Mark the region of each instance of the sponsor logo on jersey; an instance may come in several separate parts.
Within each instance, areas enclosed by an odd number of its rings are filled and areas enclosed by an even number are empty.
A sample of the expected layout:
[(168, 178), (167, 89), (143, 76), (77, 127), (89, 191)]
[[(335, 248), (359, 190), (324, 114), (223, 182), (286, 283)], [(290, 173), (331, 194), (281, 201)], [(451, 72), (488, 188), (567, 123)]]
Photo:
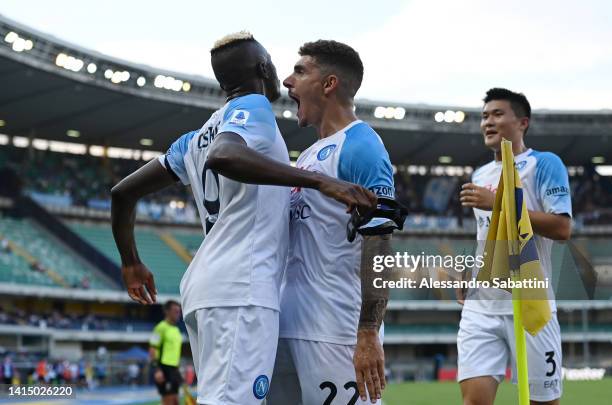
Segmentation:
[(522, 160), (524, 161), (516, 162), (515, 165), (516, 169), (519, 170), (523, 169), (526, 166), (527, 162), (526, 160)]
[(253, 392), (254, 396), (258, 399), (262, 399), (267, 395), (269, 388), (269, 380), (267, 376), (265, 375), (259, 375), (255, 380), (253, 384)]
[(232, 116), (229, 122), (233, 124), (240, 125), (244, 126), (247, 122), (249, 117), (249, 111), (243, 110), (235, 110), (232, 114)]
[(569, 194), (569, 189), (565, 186), (561, 185), (561, 186), (552, 187), (546, 190), (545, 194), (547, 195), (545, 196), (564, 195)]
[(296, 206), (291, 208), (290, 211), (290, 220), (304, 220), (310, 218), (311, 214), (311, 209), (310, 205), (306, 204), (297, 204)]
[(335, 149), (337, 145), (336, 144), (332, 144), (325, 147), (320, 150), (317, 155), (317, 160), (322, 161), (328, 158)]
[(393, 187), (389, 186), (385, 186), (379, 185), (381, 186), (373, 186), (368, 189), (371, 191), (379, 197), (385, 197), (393, 199), (394, 197), (394, 192)]

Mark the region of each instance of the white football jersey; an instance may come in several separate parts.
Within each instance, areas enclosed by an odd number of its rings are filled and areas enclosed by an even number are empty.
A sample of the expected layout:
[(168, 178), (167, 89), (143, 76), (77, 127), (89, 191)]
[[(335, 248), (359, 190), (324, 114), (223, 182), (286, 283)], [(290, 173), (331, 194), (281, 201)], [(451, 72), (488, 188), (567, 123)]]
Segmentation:
[[(362, 239), (359, 235), (351, 244), (347, 239), (346, 226), (350, 217), (344, 205), (312, 189), (294, 188), (291, 192), (290, 233), (290, 244), (288, 264), (281, 292), (280, 337), (350, 345), (356, 343), (356, 335), (361, 305), (361, 292), (360, 269)], [(370, 126), (360, 121), (354, 121), (344, 129), (315, 143), (301, 154), (297, 162), (297, 167), (362, 185), (375, 193), (378, 197), (394, 198), (393, 172), (388, 154), (380, 138)], [(367, 226), (376, 226), (389, 220), (374, 218)]]
[[(529, 210), (555, 214), (563, 214), (572, 215), (571, 199), (567, 169), (559, 157), (552, 152), (540, 152), (530, 149), (514, 157), (522, 186), (524, 199)], [(464, 308), (479, 312), (494, 314), (513, 314), (511, 294), (504, 290), (488, 288), (478, 290), (472, 289), (468, 291)], [(553, 241), (534, 233), (534, 238), (540, 263), (544, 276), (549, 278), (549, 295), (552, 312), (556, 310), (552, 282), (552, 274), (551, 251)], [(472, 183), (496, 192), (501, 174), (502, 161), (493, 161), (476, 170), (472, 176)], [(480, 243), (477, 254), (481, 255), (489, 228), (492, 212), (475, 208), (474, 213), (477, 224), (477, 239)], [(474, 278), (478, 272), (473, 272)]]
[(279, 310), (279, 290), (288, 250), (288, 225), (290, 188), (284, 187), (240, 183), (217, 174), (206, 166), (208, 150), (218, 133), (231, 132), (240, 135), (250, 148), (282, 163), (289, 164), (287, 148), (278, 128), (269, 100), (262, 95), (252, 94), (232, 99), (213, 114), (200, 130), (190, 132), (180, 137), (159, 160), (168, 170), (185, 184), (191, 186), (205, 233), (205, 238), (183, 277), (180, 286), (183, 309), (185, 315), (199, 308), (255, 305)]

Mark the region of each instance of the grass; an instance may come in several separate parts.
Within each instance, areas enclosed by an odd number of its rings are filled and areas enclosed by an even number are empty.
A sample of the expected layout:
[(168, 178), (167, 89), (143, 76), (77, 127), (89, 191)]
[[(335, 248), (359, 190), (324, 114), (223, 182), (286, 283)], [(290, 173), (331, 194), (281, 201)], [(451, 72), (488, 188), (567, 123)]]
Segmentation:
[[(417, 383), (405, 383), (389, 384), (385, 390), (383, 397), (384, 405), (461, 405), (461, 399), (459, 385), (453, 382), (421, 382)], [(588, 405), (609, 403), (612, 392), (612, 378), (607, 378), (599, 381), (564, 381), (563, 394), (561, 401), (561, 405)], [(516, 386), (508, 382), (503, 382), (499, 388), (495, 405), (516, 405), (518, 401)], [(141, 405), (158, 405), (160, 401), (140, 404)]]
[[(459, 385), (453, 382), (438, 383), (434, 382), (424, 383), (409, 383), (391, 384), (386, 388), (383, 398), (385, 405), (435, 405), (440, 404), (447, 405), (462, 404)], [(564, 381), (561, 405), (584, 405), (608, 403), (610, 399), (606, 400), (612, 393), (612, 377), (599, 381)], [(517, 390), (516, 386), (505, 381), (499, 387), (496, 399), (495, 405), (516, 405), (518, 401)]]

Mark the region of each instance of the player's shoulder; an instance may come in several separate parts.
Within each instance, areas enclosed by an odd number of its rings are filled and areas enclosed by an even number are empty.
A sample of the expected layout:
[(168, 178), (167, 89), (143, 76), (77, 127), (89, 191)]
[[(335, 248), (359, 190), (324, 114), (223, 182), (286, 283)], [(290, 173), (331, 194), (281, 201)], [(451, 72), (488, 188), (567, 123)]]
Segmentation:
[(536, 159), (536, 165), (541, 167), (550, 166), (550, 165), (555, 166), (561, 165), (564, 166), (564, 164), (562, 160), (559, 156), (552, 152), (548, 151), (542, 151), (532, 150), (529, 156), (530, 156)]
[(371, 128), (366, 122), (358, 121), (344, 131), (345, 135), (345, 139), (342, 146), (342, 155), (357, 155), (365, 158), (369, 157), (382, 155), (388, 158), (388, 154), (380, 137), (373, 128)]
[(271, 104), (265, 96), (260, 94), (251, 94), (235, 98), (229, 101), (223, 113), (223, 121), (227, 122), (228, 121), (233, 124), (243, 125), (254, 122), (269, 124), (273, 124), (275, 119)]
[(382, 141), (380, 137), (377, 133), (371, 126), (366, 123), (362, 121), (358, 120), (350, 126), (344, 131), (346, 135), (346, 142), (350, 142), (352, 144), (359, 144), (363, 146), (369, 145), (376, 146), (382, 145)]

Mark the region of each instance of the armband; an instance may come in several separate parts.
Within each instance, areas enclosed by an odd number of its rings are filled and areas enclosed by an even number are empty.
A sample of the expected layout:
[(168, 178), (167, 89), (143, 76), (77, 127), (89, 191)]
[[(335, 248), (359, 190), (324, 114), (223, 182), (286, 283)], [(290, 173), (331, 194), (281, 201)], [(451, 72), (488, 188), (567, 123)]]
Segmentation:
[[(408, 209), (404, 206), (396, 201), (391, 199), (378, 197), (376, 209), (365, 215), (360, 215), (357, 209), (353, 211), (347, 225), (347, 238), (350, 243), (354, 241), (357, 233), (364, 235), (374, 235), (387, 234), (391, 233), (395, 230), (402, 230), (404, 222), (408, 213)], [(385, 218), (391, 220), (379, 226), (359, 229), (374, 218)]]

